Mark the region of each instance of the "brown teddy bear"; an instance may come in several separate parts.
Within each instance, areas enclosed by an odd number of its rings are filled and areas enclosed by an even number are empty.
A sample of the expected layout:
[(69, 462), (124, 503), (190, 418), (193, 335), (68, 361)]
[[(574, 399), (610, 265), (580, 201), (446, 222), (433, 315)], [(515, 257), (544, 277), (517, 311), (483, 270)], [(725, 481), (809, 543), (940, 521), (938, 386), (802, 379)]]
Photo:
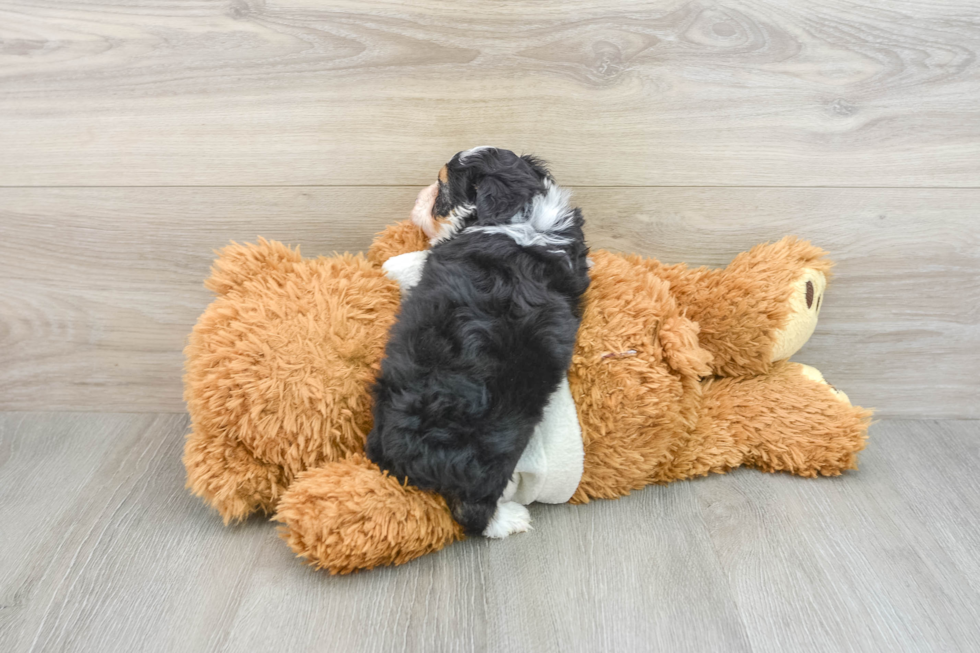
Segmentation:
[[(822, 250), (792, 237), (739, 254), (725, 270), (696, 269), (602, 251), (592, 253), (591, 282), (568, 381), (567, 407), (555, 400), (552, 434), (533, 438), (507, 491), (515, 506), (532, 501), (585, 503), (594, 498), (614, 499), (647, 485), (723, 472), (742, 465), (812, 477), (853, 469), (866, 437), (871, 412), (853, 405), (812, 367), (786, 361), (813, 333), (831, 264)], [(311, 563), (337, 573), (405, 562), (463, 538), (442, 497), (415, 489), (382, 472), (362, 454), (371, 423), (370, 385), (379, 368), (388, 331), (398, 311), (401, 292), (410, 288), (396, 264), (429, 246), (421, 230), (406, 220), (379, 233), (367, 254), (310, 259), (277, 242), (229, 246), (221, 252), (206, 286), (218, 295), (196, 324), (186, 351), (185, 397), (192, 420), (184, 455), (189, 487), (230, 522), (257, 512), (274, 513), (291, 548)]]

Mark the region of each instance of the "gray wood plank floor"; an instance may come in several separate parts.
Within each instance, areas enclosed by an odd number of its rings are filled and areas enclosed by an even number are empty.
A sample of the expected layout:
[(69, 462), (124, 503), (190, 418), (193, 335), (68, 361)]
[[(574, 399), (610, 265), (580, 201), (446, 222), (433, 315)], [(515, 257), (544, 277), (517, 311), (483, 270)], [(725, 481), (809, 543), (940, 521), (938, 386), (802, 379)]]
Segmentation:
[(619, 501), (601, 501), (585, 506), (534, 506), (534, 531), (499, 542), (471, 540), (405, 566), (335, 578), (299, 564), (263, 518), (229, 528), (184, 490), (180, 454), (187, 418), (177, 414), (1, 413), (0, 422), (0, 651), (454, 651), (815, 650), (838, 651), (963, 651), (980, 649), (980, 421), (885, 421), (875, 424), (860, 470), (840, 478), (812, 480), (740, 470), (728, 475), (646, 489)]

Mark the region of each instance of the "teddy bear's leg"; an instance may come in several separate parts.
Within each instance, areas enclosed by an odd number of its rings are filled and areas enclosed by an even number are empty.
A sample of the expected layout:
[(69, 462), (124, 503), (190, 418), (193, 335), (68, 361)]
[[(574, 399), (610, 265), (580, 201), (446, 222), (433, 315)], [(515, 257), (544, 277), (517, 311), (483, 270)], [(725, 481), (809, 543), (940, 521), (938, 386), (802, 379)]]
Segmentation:
[(256, 512), (271, 513), (279, 498), (288, 486), (288, 480), (282, 467), (265, 463), (255, 458), (241, 442), (215, 433), (209, 433), (199, 425), (194, 425), (186, 441), (183, 461), (187, 472), (187, 487), (220, 513), (225, 523), (241, 520)]
[(718, 270), (704, 268), (690, 269), (683, 265), (665, 266), (654, 260), (643, 261), (654, 273), (670, 282), (670, 289), (686, 316), (700, 325), (699, 343), (713, 355), (713, 373), (722, 376), (742, 376), (766, 373), (774, 361), (784, 360), (800, 349), (814, 331), (832, 263), (825, 256), (825, 252), (807, 242), (788, 237), (775, 243), (760, 245), (737, 256), (727, 268)]
[(275, 519), (283, 524), (280, 533), (295, 553), (317, 567), (326, 569), (335, 574), (344, 574), (383, 565), (402, 564), (425, 554), (437, 551), (463, 537), (462, 528), (454, 522), (448, 506), (441, 496), (414, 488), (383, 472), (363, 455), (354, 454), (349, 457), (300, 474), (279, 502)]
[(784, 471), (803, 476), (834, 475), (856, 467), (856, 456), (865, 443), (871, 412), (850, 404), (846, 395), (824, 381), (822, 375), (814, 368), (785, 361), (774, 364), (768, 374), (753, 377), (708, 379), (702, 382), (702, 408), (697, 425), (675, 455), (670, 476), (680, 478), (725, 471), (744, 464), (766, 471)]

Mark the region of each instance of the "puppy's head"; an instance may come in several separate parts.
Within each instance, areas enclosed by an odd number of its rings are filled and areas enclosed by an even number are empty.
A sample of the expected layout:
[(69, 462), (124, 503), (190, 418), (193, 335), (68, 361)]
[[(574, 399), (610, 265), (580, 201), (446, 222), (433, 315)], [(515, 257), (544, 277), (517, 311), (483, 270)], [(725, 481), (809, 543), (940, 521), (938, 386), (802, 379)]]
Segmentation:
[(551, 182), (550, 174), (541, 161), (529, 155), (519, 156), (511, 151), (487, 146), (482, 146), (458, 153), (439, 171), (437, 181), (420, 193), (412, 214), (413, 221), (421, 227), (433, 243), (442, 241), (471, 226), (491, 226), (507, 224), (537, 195), (543, 193)]

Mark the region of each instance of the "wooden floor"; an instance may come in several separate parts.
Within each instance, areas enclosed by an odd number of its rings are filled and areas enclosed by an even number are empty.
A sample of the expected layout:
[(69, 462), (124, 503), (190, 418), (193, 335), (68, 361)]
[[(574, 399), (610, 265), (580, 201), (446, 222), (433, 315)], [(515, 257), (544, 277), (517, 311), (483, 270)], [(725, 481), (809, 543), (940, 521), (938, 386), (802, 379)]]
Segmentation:
[(578, 506), (533, 506), (534, 530), (502, 541), (471, 540), (398, 568), (336, 578), (300, 565), (264, 518), (226, 529), (217, 516), (184, 491), (180, 452), (187, 419), (173, 414), (4, 413), (0, 415), (0, 645), (2, 651), (738, 651), (980, 651), (980, 421), (887, 421), (876, 423), (859, 471), (840, 478), (811, 480), (747, 470), (640, 491), (625, 499)]
[[(976, 0), (654, 0), (490, 2), (483, 0), (4, 0), (0, 5), (0, 651), (587, 651), (980, 650), (980, 481), (980, 332), (980, 11)], [(261, 518), (229, 529), (185, 491), (179, 451), (188, 422), (181, 397), (182, 349), (194, 321), (212, 298), (201, 286), (216, 247), (264, 236), (300, 246), (307, 256), (364, 250), (377, 230), (408, 215), (415, 194), (454, 152), (485, 143), (541, 155), (584, 210), (590, 246), (718, 267), (754, 244), (795, 233), (829, 250), (837, 265), (816, 332), (798, 356), (879, 416), (859, 473), (815, 481), (745, 472), (645, 490), (621, 501), (532, 508), (536, 530), (501, 542), (470, 541), (401, 568), (336, 579), (301, 566)]]

